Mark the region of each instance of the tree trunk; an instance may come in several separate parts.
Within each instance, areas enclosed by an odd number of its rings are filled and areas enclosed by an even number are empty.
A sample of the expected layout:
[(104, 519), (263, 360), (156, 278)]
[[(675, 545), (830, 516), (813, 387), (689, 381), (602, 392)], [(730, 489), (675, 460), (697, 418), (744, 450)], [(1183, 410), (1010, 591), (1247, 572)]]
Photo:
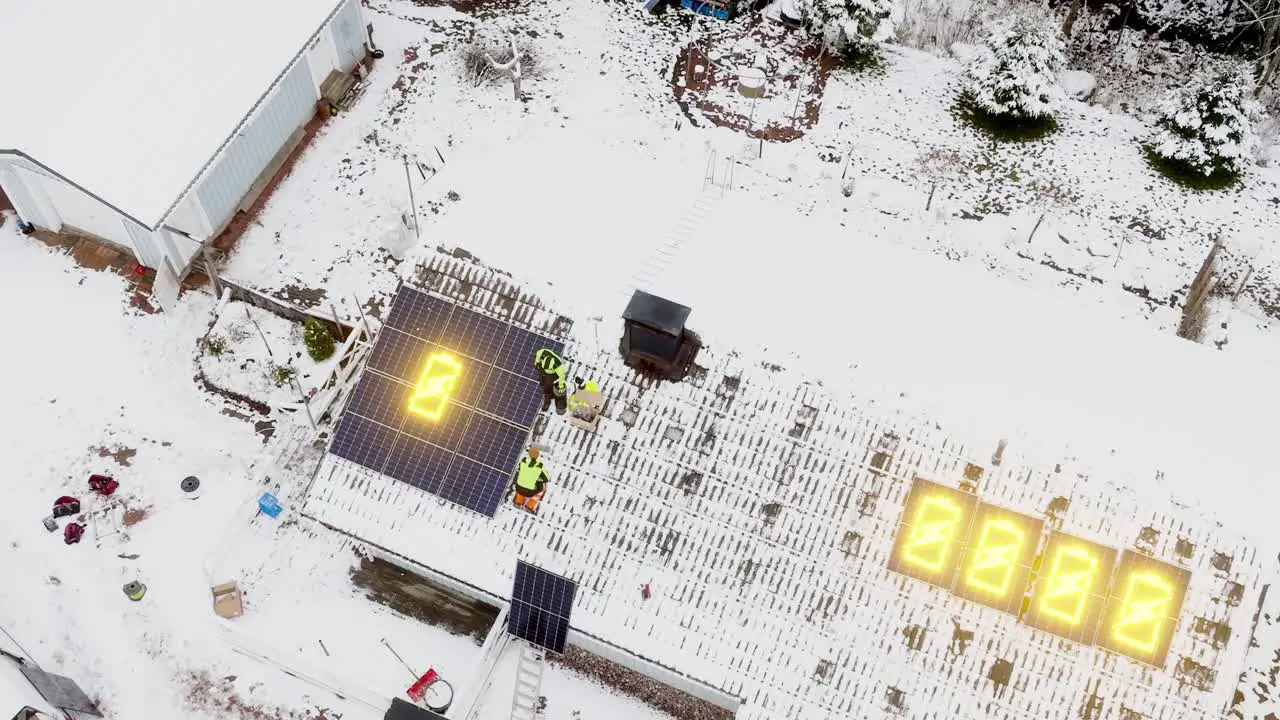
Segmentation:
[(1257, 82), (1255, 89), (1255, 96), (1259, 96), (1274, 76), (1280, 63), (1280, 53), (1276, 49), (1277, 38), (1280, 33), (1280, 3), (1272, 1), (1268, 9), (1269, 17), (1265, 15), (1266, 19), (1262, 44), (1259, 53), (1259, 59), (1256, 69), (1255, 75)]
[(1065, 17), (1062, 29), (1062, 36), (1069, 41), (1073, 27), (1077, 20), (1083, 4), (1083, 0), (1072, 0)]

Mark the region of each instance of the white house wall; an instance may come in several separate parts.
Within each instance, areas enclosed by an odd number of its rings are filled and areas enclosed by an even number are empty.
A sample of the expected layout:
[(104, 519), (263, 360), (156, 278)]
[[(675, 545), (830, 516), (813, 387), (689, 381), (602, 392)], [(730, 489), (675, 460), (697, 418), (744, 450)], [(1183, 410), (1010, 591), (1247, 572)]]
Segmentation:
[(123, 226), (121, 214), (74, 186), (55, 177), (27, 170), (21, 170), (23, 177), (33, 194), (43, 192), (61, 224), (61, 230), (65, 232), (70, 228), (127, 247), (131, 247), (131, 238)]
[(37, 227), (57, 232), (61, 228), (57, 217), (48, 204), (47, 199), (31, 191), (36, 179), (25, 180), (23, 171), (16, 165), (0, 160), (0, 185), (21, 219)]
[(214, 229), (219, 231), (233, 217), (240, 203), (292, 134), (312, 117), (319, 95), (305, 59), (300, 57), (226, 147), (210, 169), (199, 181), (195, 195)]
[(314, 85), (318, 88), (322, 85), (332, 71), (339, 69), (338, 58), (333, 36), (333, 27), (330, 23), (319, 33), (308, 48), (306, 55), (306, 61), (309, 67)]
[(364, 55), (364, 48), (366, 37), (365, 23), (359, 0), (347, 0), (337, 12), (331, 24), (333, 42), (335, 47), (340, 69), (344, 71), (351, 71)]
[(195, 194), (191, 192), (179, 203), (166, 219), (164, 224), (177, 229), (203, 241), (208, 239), (213, 235), (213, 230)]

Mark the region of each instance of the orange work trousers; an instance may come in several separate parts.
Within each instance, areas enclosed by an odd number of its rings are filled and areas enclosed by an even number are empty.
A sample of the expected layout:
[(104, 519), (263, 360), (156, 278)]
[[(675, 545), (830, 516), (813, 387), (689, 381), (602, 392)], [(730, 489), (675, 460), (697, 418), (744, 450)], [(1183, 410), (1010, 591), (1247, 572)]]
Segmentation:
[(530, 512), (537, 512), (539, 504), (545, 494), (545, 488), (532, 495), (523, 495), (517, 490), (513, 497), (513, 501), (516, 506), (522, 507)]

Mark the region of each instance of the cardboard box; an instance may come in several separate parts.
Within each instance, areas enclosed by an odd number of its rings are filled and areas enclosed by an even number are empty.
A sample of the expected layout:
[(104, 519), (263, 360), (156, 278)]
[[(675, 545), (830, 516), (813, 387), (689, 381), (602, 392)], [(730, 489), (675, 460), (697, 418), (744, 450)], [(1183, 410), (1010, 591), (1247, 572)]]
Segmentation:
[(243, 615), (243, 601), (241, 592), (235, 580), (215, 585), (211, 587), (214, 613), (225, 619), (233, 619)]

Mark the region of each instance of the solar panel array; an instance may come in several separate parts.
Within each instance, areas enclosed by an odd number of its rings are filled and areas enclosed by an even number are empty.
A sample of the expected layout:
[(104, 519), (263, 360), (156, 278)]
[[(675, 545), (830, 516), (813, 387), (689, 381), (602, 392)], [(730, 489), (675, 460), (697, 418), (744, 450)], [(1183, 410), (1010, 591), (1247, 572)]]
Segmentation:
[(487, 516), (494, 516), (506, 491), (541, 404), (542, 395), (532, 363), (534, 351), (545, 346), (563, 354), (563, 343), (480, 313), (409, 286), (401, 286), (393, 300), (389, 314), (373, 348), (368, 365), (342, 413), (329, 450), (333, 454)]
[(508, 617), (508, 632), (549, 651), (562, 654), (565, 648), (570, 616), (577, 587), (576, 582), (518, 560), (513, 587), (511, 605)]

